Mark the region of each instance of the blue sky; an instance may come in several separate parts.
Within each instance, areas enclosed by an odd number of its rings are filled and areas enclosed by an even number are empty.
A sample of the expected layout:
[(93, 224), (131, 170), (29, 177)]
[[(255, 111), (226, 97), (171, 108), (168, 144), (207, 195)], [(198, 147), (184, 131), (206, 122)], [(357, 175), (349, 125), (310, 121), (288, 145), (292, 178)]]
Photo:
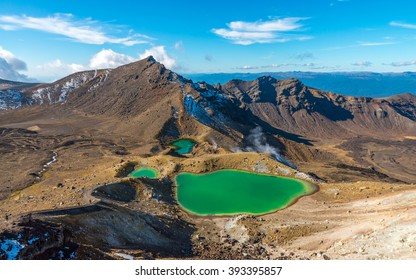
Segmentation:
[(416, 18), (414, 14), (416, 2), (403, 0), (368, 0), (262, 1), (195, 1), (182, 4), (178, 1), (111, 1), (58, 1), (54, 0), (34, 1), (0, 1), (0, 79), (51, 81), (77, 71), (98, 68), (113, 67), (139, 59), (151, 54), (169, 68), (181, 73), (297, 71), (360, 71), (393, 72), (416, 71)]

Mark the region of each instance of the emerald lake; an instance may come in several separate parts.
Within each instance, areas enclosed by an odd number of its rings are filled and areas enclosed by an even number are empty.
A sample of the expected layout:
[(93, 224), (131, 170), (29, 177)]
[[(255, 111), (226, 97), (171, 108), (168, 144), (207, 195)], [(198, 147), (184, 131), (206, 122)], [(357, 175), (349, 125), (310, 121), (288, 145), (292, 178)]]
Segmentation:
[(186, 210), (194, 214), (201, 215), (224, 215), (247, 214), (259, 215), (269, 213), (286, 207), (293, 203), (300, 197), (314, 193), (316, 189), (312, 184), (296, 179), (249, 172), (236, 170), (221, 170), (210, 173), (203, 174), (181, 173), (176, 176), (177, 194), (177, 198), (180, 205)]
[(193, 148), (196, 144), (196, 143), (194, 140), (190, 139), (181, 139), (170, 143), (171, 146), (173, 146), (173, 149), (176, 153), (181, 155), (191, 153)]
[(129, 174), (129, 177), (138, 178), (147, 177), (151, 179), (154, 179), (158, 177), (159, 175), (157, 170), (153, 168), (146, 167), (142, 167), (140, 168), (135, 170)]

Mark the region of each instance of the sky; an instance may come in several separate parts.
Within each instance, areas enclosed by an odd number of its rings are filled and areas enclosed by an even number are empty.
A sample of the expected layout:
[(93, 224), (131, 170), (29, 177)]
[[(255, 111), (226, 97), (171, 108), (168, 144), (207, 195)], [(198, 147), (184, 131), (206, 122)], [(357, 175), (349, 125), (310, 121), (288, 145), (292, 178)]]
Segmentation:
[(28, 1), (0, 1), (0, 78), (9, 80), (50, 82), (75, 72), (100, 68), (112, 68), (152, 55), (168, 68), (182, 74), (190, 73), (307, 71), (322, 72), (357, 71), (394, 72), (416, 71), (416, 1), (404, 0), (285, 0), (227, 1), (221, 0), (199, 1), (126, 1), (50, 0)]

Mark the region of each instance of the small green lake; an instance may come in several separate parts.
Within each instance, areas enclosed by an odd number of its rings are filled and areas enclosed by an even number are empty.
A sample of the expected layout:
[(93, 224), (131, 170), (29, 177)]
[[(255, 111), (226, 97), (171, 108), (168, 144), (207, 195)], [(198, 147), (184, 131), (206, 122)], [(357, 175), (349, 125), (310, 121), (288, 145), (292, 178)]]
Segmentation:
[(177, 198), (180, 205), (186, 210), (194, 214), (201, 215), (221, 215), (250, 214), (259, 215), (269, 213), (286, 207), (293, 203), (300, 197), (314, 193), (316, 189), (312, 184), (296, 179), (235, 170), (222, 170), (204, 174), (181, 173), (176, 176), (177, 194)]
[(157, 170), (153, 168), (146, 167), (142, 167), (140, 168), (135, 170), (129, 174), (129, 177), (138, 178), (147, 177), (151, 179), (154, 179), (158, 177), (159, 175)]
[(181, 139), (170, 143), (171, 146), (173, 146), (173, 150), (178, 154), (182, 155), (191, 153), (193, 148), (196, 144), (196, 141), (195, 141), (191, 139)]

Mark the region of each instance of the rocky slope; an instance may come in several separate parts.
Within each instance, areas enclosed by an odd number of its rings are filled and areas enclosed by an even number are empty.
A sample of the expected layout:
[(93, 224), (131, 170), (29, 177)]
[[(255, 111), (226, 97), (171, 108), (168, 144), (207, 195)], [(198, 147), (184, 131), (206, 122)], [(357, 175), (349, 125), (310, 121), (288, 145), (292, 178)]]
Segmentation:
[(271, 76), (276, 79), (283, 80), (294, 78), (309, 86), (327, 91), (335, 92), (343, 95), (360, 96), (367, 96), (376, 98), (389, 96), (393, 94), (410, 92), (416, 95), (416, 72), (388, 73), (362, 72), (314, 72), (292, 71), (290, 72), (273, 72), (251, 73), (224, 73), (202, 74), (189, 74), (185, 77), (198, 81), (205, 81), (211, 84), (215, 84), (219, 83), (223, 84), (233, 79), (237, 79), (247, 81), (254, 80), (263, 76)]
[(233, 80), (223, 85), (222, 89), (225, 93), (236, 97), (245, 108), (266, 122), (279, 129), (309, 137), (318, 138), (322, 136), (336, 138), (351, 136), (364, 133), (381, 135), (386, 133), (415, 134), (416, 128), (414, 117), (416, 96), (411, 94), (396, 96), (385, 99), (377, 99), (345, 96), (319, 90), (305, 86), (300, 81), (293, 79), (279, 81), (271, 77), (262, 77), (252, 81)]
[(35, 86), (37, 84), (35, 83), (31, 83), (19, 82), (7, 80), (0, 79), (0, 90), (15, 89), (21, 89)]
[[(316, 157), (328, 157), (308, 148), (314, 142), (341, 141), (359, 136), (380, 137), (387, 135), (394, 137), (414, 137), (416, 133), (416, 96), (411, 94), (398, 95), (383, 99), (346, 96), (320, 90), (306, 86), (296, 79), (279, 80), (266, 76), (250, 81), (232, 80), (223, 85), (214, 86), (203, 82), (194, 83), (167, 69), (152, 57), (110, 70), (101, 70), (76, 73), (51, 84), (44, 84), (16, 90), (10, 93), (0, 95), (0, 105), (2, 98), (6, 108), (24, 108), (22, 113), (2, 110), (5, 122), (9, 118), (14, 119), (18, 116), (23, 120), (27, 119), (25, 110), (37, 112), (35, 116), (43, 118), (53, 114), (57, 122), (62, 122), (61, 117), (78, 119), (87, 118), (84, 123), (104, 123), (107, 130), (123, 138), (128, 130), (129, 137), (134, 137), (139, 143), (151, 145), (149, 149), (158, 150), (165, 148), (169, 141), (182, 136), (203, 135), (207, 139), (231, 150), (270, 152), (278, 159), (281, 152), (295, 160), (308, 161)], [(68, 124), (72, 131), (75, 127), (83, 126), (81, 122), (75, 120)]]
[[(217, 86), (185, 79), (149, 58), (111, 70), (102, 70), (77, 73), (51, 84), (14, 88), (17, 101), (0, 113), (0, 259), (17, 258), (64, 259), (149, 258), (272, 259), (329, 258), (387, 258), (393, 247), (401, 250), (394, 258), (411, 257), (414, 238), (410, 222), (414, 223), (416, 174), (415, 149), (415, 97), (409, 94), (382, 99), (348, 97), (311, 88), (293, 79), (279, 81), (269, 77), (264, 77), (248, 82), (236, 80)], [(174, 178), (180, 172), (210, 172), (223, 169), (237, 169), (291, 177), (309, 181), (318, 185), (319, 191), (278, 212), (260, 217), (251, 216), (202, 218), (188, 213), (177, 205)], [(121, 178), (127, 167), (134, 167), (149, 166), (160, 170), (160, 179), (139, 179)], [(190, 155), (178, 155), (172, 152), (168, 142), (178, 138), (192, 138), (198, 143)], [(132, 190), (125, 199), (119, 200), (119, 184)], [(45, 238), (45, 233), (54, 234), (56, 239)], [(282, 153), (297, 169), (283, 158)], [(105, 195), (96, 195), (105, 189)]]
[(23, 95), (22, 90), (26, 88), (32, 87), (36, 84), (10, 81), (0, 79), (0, 110), (13, 109), (20, 108), (23, 104)]
[(416, 121), (416, 100), (415, 95), (408, 93), (407, 94), (403, 94), (392, 96), (388, 98), (385, 99), (392, 104), (397, 111), (397, 112), (406, 117), (414, 121)]
[(328, 137), (348, 137), (363, 133), (370, 134), (398, 133), (412, 135), (416, 133), (416, 96), (411, 94), (399, 95), (383, 99), (345, 96), (308, 87), (296, 79), (277, 80), (269, 76), (261, 77), (252, 81), (232, 80), (223, 85), (211, 86), (205, 83), (194, 83), (169, 70), (155, 61), (152, 56), (146, 59), (110, 70), (87, 71), (73, 74), (51, 84), (43, 84), (27, 88), (18, 88), (19, 85), (10, 85), (1, 91), (0, 98), (0, 108), (9, 109), (37, 105), (66, 104), (65, 108), (80, 110), (90, 114), (124, 117), (141, 117), (144, 123), (150, 117), (160, 120), (162, 125), (171, 120), (175, 113), (177, 117), (185, 111), (201, 123), (225, 134), (247, 133), (247, 127), (262, 126), (267, 131), (273, 131), (269, 128), (277, 129), (283, 134), (287, 133), (297, 134), (307, 138)]

